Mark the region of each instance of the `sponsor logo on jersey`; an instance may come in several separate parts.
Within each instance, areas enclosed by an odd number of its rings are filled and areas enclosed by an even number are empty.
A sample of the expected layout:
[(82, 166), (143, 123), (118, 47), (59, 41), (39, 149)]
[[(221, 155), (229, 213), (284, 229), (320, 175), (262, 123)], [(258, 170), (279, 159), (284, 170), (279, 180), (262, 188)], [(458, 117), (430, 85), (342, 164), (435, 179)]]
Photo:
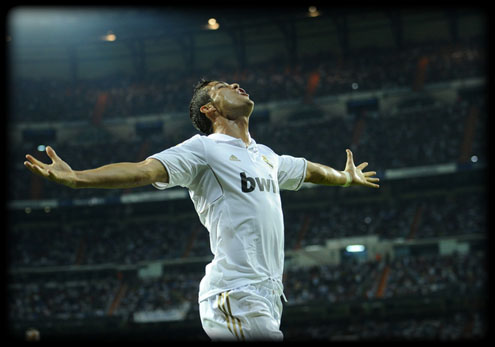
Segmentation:
[(277, 193), (276, 188), (275, 182), (271, 179), (262, 178), (256, 177), (251, 177), (247, 176), (245, 172), (240, 173), (241, 181), (241, 186), (242, 192), (249, 193), (253, 191), (257, 188), (263, 192), (270, 192)]
[(229, 160), (234, 161), (240, 161), (235, 155), (231, 155), (229, 159)]

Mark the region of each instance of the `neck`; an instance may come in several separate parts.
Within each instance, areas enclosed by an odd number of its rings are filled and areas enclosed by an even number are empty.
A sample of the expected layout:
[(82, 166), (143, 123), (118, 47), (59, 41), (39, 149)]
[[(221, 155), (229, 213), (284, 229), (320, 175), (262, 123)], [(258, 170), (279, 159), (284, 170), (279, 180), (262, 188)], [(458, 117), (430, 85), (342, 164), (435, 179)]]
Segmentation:
[(241, 139), (245, 143), (246, 147), (250, 144), (249, 125), (249, 121), (248, 117), (243, 117), (233, 120), (227, 119), (223, 117), (221, 122), (216, 122), (214, 129), (214, 133), (218, 133), (227, 135)]

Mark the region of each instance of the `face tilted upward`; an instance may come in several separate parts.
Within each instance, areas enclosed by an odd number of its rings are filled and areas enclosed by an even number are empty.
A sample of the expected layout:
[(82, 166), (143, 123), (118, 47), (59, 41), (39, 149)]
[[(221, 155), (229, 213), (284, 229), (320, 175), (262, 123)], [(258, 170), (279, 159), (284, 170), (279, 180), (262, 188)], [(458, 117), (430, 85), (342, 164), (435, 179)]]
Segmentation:
[(222, 82), (215, 81), (210, 83), (210, 89), (209, 93), (213, 101), (212, 103), (220, 114), (230, 119), (235, 119), (239, 117), (249, 117), (252, 112), (254, 107), (254, 103), (244, 89), (240, 88), (237, 83), (229, 84)]

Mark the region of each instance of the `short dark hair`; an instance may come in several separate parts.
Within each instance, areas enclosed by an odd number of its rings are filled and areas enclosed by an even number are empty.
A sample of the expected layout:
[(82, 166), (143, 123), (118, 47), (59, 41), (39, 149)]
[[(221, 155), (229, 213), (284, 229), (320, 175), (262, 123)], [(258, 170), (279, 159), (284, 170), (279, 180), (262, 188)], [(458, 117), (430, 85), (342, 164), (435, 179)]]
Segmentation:
[(207, 135), (211, 134), (213, 131), (213, 125), (210, 119), (204, 114), (199, 109), (204, 105), (212, 101), (207, 88), (204, 88), (212, 81), (201, 78), (194, 87), (193, 95), (189, 107), (191, 120), (194, 127), (201, 132)]

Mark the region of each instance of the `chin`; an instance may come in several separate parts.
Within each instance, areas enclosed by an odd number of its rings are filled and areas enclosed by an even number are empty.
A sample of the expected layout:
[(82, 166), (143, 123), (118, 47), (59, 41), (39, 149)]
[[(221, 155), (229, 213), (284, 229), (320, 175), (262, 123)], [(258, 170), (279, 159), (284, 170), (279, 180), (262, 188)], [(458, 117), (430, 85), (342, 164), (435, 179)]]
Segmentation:
[(250, 116), (252, 112), (253, 112), (254, 106), (254, 101), (250, 100), (249, 99), (250, 103), (249, 105), (250, 105), (249, 111), (248, 112)]

